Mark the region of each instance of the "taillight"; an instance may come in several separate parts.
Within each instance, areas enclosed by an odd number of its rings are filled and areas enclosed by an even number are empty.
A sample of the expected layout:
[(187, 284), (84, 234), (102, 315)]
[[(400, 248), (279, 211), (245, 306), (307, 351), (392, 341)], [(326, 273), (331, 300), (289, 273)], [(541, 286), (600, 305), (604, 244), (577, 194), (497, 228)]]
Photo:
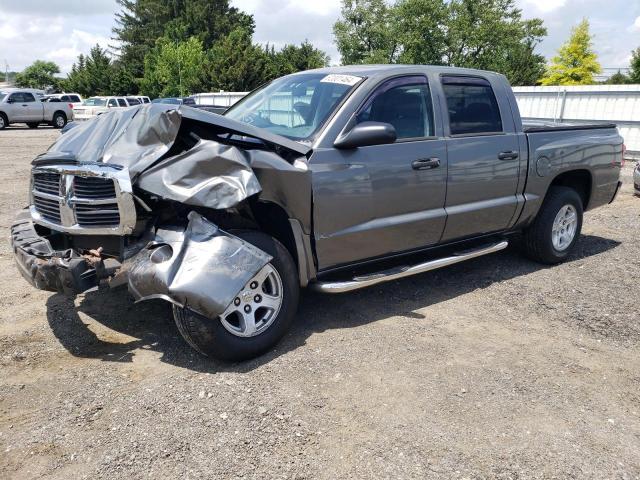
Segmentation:
[(70, 109), (73, 109), (73, 105), (74, 104), (70, 103), (68, 104)]

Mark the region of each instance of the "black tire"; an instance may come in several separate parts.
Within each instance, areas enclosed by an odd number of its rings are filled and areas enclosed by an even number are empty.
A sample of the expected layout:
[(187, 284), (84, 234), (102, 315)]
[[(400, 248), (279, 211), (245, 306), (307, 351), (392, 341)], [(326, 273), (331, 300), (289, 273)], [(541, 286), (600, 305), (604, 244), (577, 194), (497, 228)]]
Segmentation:
[[(565, 260), (571, 253), (580, 235), (583, 221), (583, 207), (581, 198), (577, 192), (569, 187), (557, 186), (552, 186), (544, 200), (540, 210), (532, 225), (524, 232), (523, 247), (525, 254), (532, 260), (546, 264), (556, 264)], [(553, 245), (552, 234), (554, 221), (562, 208), (567, 205), (571, 205), (575, 210), (577, 218), (577, 225), (573, 239), (566, 248), (559, 250)]]
[(55, 112), (52, 119), (52, 124), (53, 128), (58, 129), (60, 129), (67, 125), (67, 119), (66, 115), (62, 112)]
[(4, 113), (0, 113), (0, 130), (2, 130), (6, 128), (9, 124), (8, 120), (5, 114)]
[(252, 337), (239, 337), (229, 332), (223, 325), (220, 318), (210, 319), (183, 307), (173, 306), (173, 316), (179, 331), (183, 337), (195, 350), (204, 355), (227, 361), (240, 361), (250, 359), (260, 355), (270, 349), (283, 337), (290, 327), (294, 319), (298, 304), (299, 294), (299, 284), (296, 266), (288, 251), (279, 241), (261, 232), (253, 231), (236, 232), (237, 236), (261, 249), (273, 257), (271, 264), (278, 273), (282, 281), (283, 291), (283, 301), (278, 314), (273, 322), (264, 332)]
[(38, 128), (39, 124), (40, 123), (34, 122), (28, 122), (27, 124), (28, 128), (33, 129), (34, 129)]

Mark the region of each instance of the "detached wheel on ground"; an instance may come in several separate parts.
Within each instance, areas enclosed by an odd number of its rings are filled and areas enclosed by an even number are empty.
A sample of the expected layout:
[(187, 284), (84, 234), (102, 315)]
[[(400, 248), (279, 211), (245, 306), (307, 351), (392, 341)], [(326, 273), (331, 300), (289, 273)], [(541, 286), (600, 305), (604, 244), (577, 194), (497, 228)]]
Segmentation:
[(27, 124), (28, 128), (33, 129), (34, 129), (38, 128), (39, 124), (40, 123), (34, 122), (28, 122)]
[(229, 361), (238, 361), (253, 358), (272, 348), (284, 335), (292, 324), (298, 304), (299, 290), (298, 276), (295, 264), (289, 253), (283, 245), (275, 239), (261, 232), (245, 231), (237, 233), (237, 236), (261, 249), (273, 257), (272, 261), (253, 277), (219, 318), (210, 319), (188, 309), (174, 306), (173, 311), (174, 320), (183, 338), (196, 350), (206, 356), (210, 356)]
[(533, 260), (547, 264), (556, 264), (565, 260), (569, 255), (574, 247), (581, 232), (583, 217), (583, 208), (582, 201), (578, 193), (570, 187), (554, 186), (550, 189), (534, 222), (524, 233), (523, 247), (526, 255)]
[(0, 113), (0, 130), (1, 130), (5, 129), (8, 125), (8, 121), (6, 116), (2, 113)]
[(52, 126), (57, 129), (61, 129), (65, 126), (67, 122), (67, 118), (65, 114), (61, 112), (56, 112), (53, 117), (52, 122)]

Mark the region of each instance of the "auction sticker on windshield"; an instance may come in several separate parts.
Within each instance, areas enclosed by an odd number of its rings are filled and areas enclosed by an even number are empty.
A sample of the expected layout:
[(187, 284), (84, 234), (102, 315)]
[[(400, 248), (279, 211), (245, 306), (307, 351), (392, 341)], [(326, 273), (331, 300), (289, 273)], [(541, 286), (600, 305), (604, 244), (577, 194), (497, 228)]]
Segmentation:
[(352, 86), (358, 83), (362, 78), (357, 76), (336, 74), (329, 74), (322, 79), (320, 83), (334, 83)]

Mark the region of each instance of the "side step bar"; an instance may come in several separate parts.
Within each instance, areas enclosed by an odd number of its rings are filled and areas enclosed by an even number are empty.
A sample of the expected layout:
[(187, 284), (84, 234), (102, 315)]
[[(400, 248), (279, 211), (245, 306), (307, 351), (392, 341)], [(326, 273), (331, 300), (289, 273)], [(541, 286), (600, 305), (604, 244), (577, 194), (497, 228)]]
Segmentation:
[(470, 250), (455, 253), (450, 256), (436, 259), (410, 266), (403, 266), (376, 273), (354, 278), (352, 280), (328, 282), (318, 282), (310, 284), (309, 287), (317, 291), (325, 293), (341, 293), (355, 290), (425, 272), (448, 266), (505, 249), (508, 245), (508, 241), (504, 240), (497, 243)]

